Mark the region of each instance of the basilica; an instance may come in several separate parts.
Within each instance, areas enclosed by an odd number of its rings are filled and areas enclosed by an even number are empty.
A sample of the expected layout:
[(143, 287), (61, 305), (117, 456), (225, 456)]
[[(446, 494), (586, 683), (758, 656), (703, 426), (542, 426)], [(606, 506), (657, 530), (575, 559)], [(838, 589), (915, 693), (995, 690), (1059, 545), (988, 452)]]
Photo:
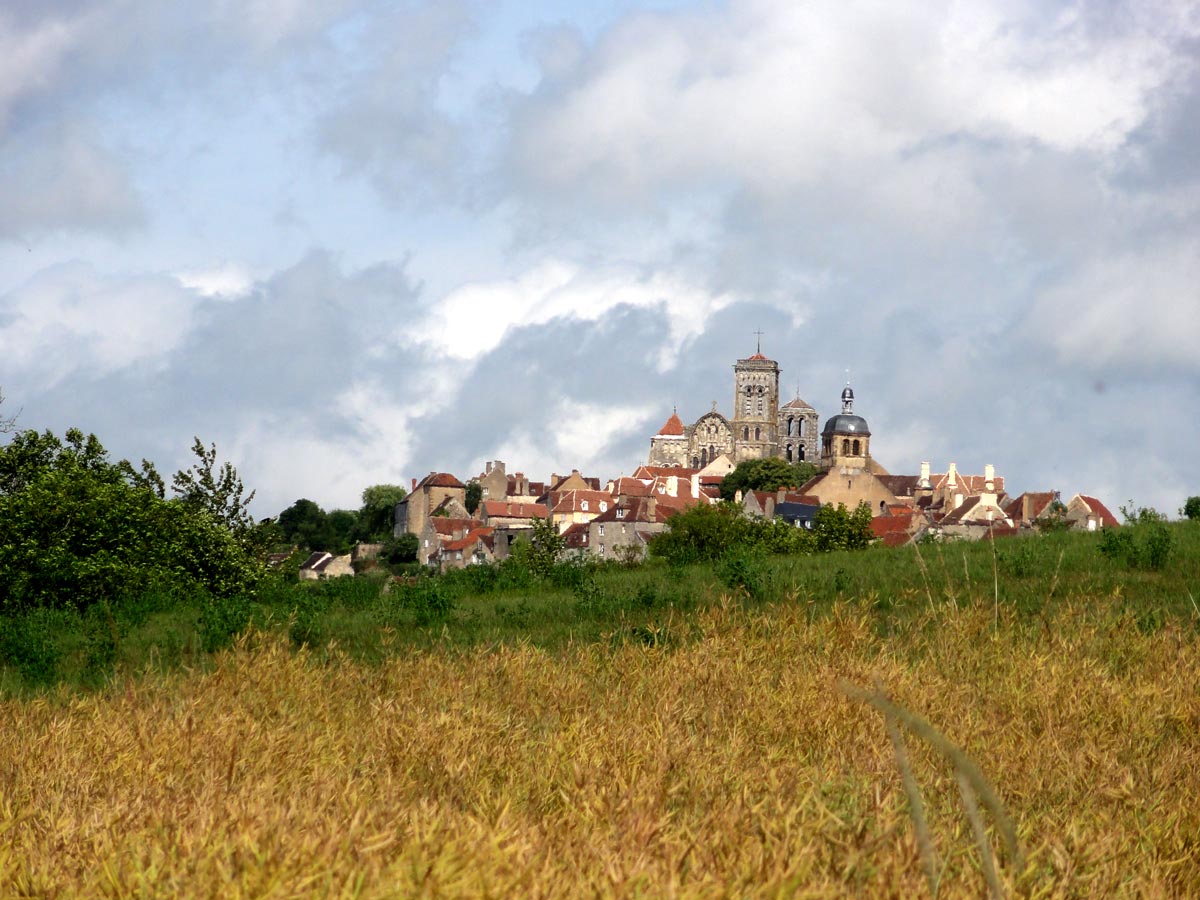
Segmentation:
[(761, 346), (754, 355), (735, 361), (732, 419), (718, 412), (716, 403), (693, 424), (685, 426), (675, 411), (651, 440), (649, 466), (701, 469), (724, 454), (734, 465), (746, 460), (776, 456), (789, 462), (809, 461), (825, 469), (841, 466), (879, 470), (871, 461), (869, 450), (870, 431), (864, 418), (853, 413), (853, 392), (848, 384), (842, 394), (842, 413), (830, 418), (818, 434), (818, 411), (798, 396), (781, 406), (779, 391), (779, 364), (761, 353)]

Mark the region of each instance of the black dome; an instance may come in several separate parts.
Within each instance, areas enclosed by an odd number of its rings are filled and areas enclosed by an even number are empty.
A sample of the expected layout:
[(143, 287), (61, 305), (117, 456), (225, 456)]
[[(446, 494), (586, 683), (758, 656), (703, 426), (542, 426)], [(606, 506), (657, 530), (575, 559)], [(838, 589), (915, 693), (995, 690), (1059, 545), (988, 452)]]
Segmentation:
[(860, 416), (852, 414), (839, 414), (828, 419), (822, 431), (822, 435), (840, 434), (844, 433), (869, 436), (870, 432), (866, 420)]

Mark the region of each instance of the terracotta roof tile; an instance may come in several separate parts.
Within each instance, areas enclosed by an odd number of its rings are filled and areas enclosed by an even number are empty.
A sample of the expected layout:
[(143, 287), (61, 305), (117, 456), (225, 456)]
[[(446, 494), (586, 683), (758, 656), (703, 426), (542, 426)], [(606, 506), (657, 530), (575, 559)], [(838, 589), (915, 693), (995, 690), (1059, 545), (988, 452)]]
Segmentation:
[(682, 422), (676, 413), (673, 412), (660, 429), (656, 436), (681, 437), (686, 433)]
[(440, 487), (465, 488), (465, 485), (452, 474), (451, 473), (431, 473), (424, 478), (418, 483), (417, 488), (428, 487)]

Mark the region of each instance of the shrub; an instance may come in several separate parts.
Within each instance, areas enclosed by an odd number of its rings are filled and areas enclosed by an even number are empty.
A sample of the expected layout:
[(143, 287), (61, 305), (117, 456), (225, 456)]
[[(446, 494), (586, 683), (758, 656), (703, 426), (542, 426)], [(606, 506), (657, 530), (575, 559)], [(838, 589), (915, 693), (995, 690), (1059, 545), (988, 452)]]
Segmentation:
[(1157, 570), (1164, 568), (1172, 550), (1173, 540), (1163, 515), (1151, 508), (1142, 507), (1135, 510), (1130, 507), (1121, 506), (1121, 511), (1126, 521), (1124, 527), (1103, 529), (1099, 547), (1101, 554), (1110, 559), (1123, 563), (1130, 568)]
[(0, 664), (11, 666), (17, 670), (27, 683), (34, 685), (50, 684), (56, 679), (60, 655), (53, 639), (54, 629), (46, 610), (38, 610), (16, 617), (0, 619)]

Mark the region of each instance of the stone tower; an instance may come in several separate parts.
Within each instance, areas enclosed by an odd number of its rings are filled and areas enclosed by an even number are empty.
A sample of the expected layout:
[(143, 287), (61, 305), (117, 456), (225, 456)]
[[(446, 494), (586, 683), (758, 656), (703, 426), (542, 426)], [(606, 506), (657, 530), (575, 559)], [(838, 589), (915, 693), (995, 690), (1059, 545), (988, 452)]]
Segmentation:
[(824, 469), (870, 469), (869, 439), (871, 435), (866, 420), (853, 413), (854, 393), (848, 382), (842, 393), (842, 413), (827, 420), (822, 432), (822, 440), (820, 466)]
[(764, 356), (759, 345), (758, 351), (752, 357), (737, 360), (734, 366), (735, 388), (732, 426), (735, 445), (735, 462), (778, 455), (780, 450), (778, 429), (779, 417), (779, 364)]
[(818, 460), (818, 434), (819, 418), (816, 410), (797, 395), (794, 399), (780, 407), (778, 420), (779, 454), (786, 461), (790, 463), (805, 461), (816, 464)]

